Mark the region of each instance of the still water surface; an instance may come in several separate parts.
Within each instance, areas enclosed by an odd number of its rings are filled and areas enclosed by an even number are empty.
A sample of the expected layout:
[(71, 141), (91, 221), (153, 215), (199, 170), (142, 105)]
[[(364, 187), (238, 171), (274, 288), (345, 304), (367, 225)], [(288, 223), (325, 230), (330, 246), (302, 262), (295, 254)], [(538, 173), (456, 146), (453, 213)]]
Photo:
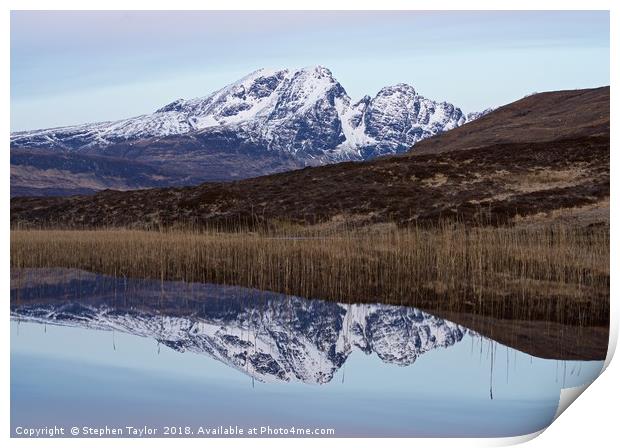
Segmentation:
[(329, 428), (338, 436), (511, 436), (531, 433), (549, 425), (556, 411), (561, 388), (579, 386), (595, 380), (603, 365), (603, 361), (568, 361), (540, 359), (499, 344), (464, 327), (410, 307), (375, 304), (342, 304), (224, 286), (124, 279), (65, 269), (12, 271), (11, 306), (11, 425), (15, 435), (15, 427), (64, 426), (162, 426)]

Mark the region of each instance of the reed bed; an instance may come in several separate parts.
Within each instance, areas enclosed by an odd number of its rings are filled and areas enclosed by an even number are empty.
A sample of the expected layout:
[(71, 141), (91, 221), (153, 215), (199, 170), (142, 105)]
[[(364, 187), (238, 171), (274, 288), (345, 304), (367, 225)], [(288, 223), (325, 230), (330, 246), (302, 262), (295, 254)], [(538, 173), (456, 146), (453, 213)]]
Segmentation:
[(609, 317), (609, 227), (577, 228), (558, 225), (534, 227), (473, 227), (452, 223), (441, 223), (432, 228), (330, 229), (311, 230), (294, 226), (279, 226), (258, 231), (182, 230), (143, 231), (118, 229), (98, 230), (11, 230), (11, 266), (15, 268), (36, 267), (60, 267), (75, 268), (117, 276), (236, 285), (307, 297), (349, 302), (379, 302), (415, 306), (431, 311), (471, 312), (475, 314), (507, 319), (544, 320), (575, 325), (607, 325)]

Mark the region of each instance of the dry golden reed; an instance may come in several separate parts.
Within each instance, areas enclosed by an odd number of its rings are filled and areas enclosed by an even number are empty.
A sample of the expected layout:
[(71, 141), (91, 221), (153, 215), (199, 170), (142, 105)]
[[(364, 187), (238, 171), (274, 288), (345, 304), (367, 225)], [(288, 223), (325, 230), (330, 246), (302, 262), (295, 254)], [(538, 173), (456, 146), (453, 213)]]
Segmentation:
[(12, 230), (11, 235), (11, 266), (16, 268), (29, 267), (66, 267), (119, 276), (237, 285), (308, 297), (341, 301), (380, 302), (416, 306), (427, 310), (467, 312), (508, 319), (537, 319), (583, 325), (606, 325), (609, 314), (609, 228), (605, 226), (582, 229), (558, 225), (535, 227), (470, 227), (446, 222), (431, 228), (408, 228), (312, 230), (281, 226), (271, 231), (202, 231), (180, 230), (157, 231), (111, 230)]

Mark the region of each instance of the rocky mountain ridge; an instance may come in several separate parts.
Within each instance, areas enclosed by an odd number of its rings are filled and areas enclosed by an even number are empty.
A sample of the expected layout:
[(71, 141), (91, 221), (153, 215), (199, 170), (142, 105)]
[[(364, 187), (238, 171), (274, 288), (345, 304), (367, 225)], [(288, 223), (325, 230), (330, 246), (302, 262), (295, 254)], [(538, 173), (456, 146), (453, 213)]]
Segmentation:
[(478, 118), (482, 113), (467, 114), (451, 103), (434, 101), (423, 96), (412, 86), (405, 84), (384, 87), (374, 97), (366, 96), (355, 103), (327, 68), (319, 66), (293, 70), (258, 70), (207, 96), (188, 100), (178, 99), (149, 114), (123, 120), (11, 133), (12, 151), (49, 153), (48, 160), (61, 154), (64, 158), (109, 157), (115, 161), (124, 160), (132, 169), (106, 172), (104, 176), (86, 167), (76, 168), (77, 163), (63, 164), (44, 169), (24, 162), (24, 157), (13, 157), (12, 172), (13, 197), (31, 191), (65, 188), (67, 194), (101, 190), (105, 186), (121, 190), (162, 186), (191, 185), (207, 181), (228, 181), (299, 168), (345, 161), (361, 161), (388, 154), (402, 153), (418, 142)]

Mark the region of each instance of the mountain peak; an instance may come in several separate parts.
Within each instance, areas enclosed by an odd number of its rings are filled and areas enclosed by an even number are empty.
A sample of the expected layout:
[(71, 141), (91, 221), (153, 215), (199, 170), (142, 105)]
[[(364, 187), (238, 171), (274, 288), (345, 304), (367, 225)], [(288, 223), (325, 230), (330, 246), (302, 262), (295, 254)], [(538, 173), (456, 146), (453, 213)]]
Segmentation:
[(286, 69), (262, 68), (260, 68), (245, 76), (240, 79), (232, 84), (241, 84), (245, 81), (274, 76), (288, 74), (291, 70)]
[[(178, 99), (162, 107), (152, 114), (109, 123), (95, 123), (57, 130), (45, 130), (15, 133), (11, 137), (11, 147), (56, 149), (105, 153), (109, 146), (121, 144), (131, 144), (140, 140), (173, 136), (177, 139), (198, 132), (203, 136), (214, 135), (219, 149), (224, 143), (216, 138), (223, 133), (229, 136), (225, 145), (233, 152), (250, 143), (258, 152), (291, 155), (304, 164), (328, 163), (343, 160), (356, 160), (405, 151), (418, 141), (463, 124), (468, 119), (459, 108), (449, 103), (436, 102), (423, 97), (410, 84), (400, 83), (382, 88), (373, 98), (366, 96), (353, 104), (343, 87), (327, 67), (316, 65), (295, 69), (260, 68), (207, 96), (191, 99)], [(472, 114), (469, 119), (477, 118), (478, 114)]]
[(182, 98), (180, 98), (170, 103), (155, 111), (155, 113), (161, 113), (175, 111), (181, 111), (186, 104), (186, 100)]
[(303, 67), (297, 70), (297, 72), (303, 72), (315, 75), (322, 76), (333, 77), (332, 71), (325, 67), (320, 65), (315, 65), (317, 66), (309, 66)]
[(377, 96), (398, 95), (402, 95), (413, 96), (418, 95), (414, 87), (408, 84), (404, 83), (398, 83), (393, 85), (384, 87), (378, 92)]

